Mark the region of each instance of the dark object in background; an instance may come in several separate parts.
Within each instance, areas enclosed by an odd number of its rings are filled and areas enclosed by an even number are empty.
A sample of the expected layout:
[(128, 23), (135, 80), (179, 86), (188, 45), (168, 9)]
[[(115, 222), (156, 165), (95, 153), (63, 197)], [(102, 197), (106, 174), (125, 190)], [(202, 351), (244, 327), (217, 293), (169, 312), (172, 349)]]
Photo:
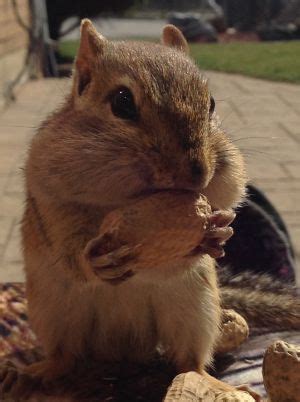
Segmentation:
[(223, 9), (225, 16), (227, 27), (233, 27), (240, 31), (250, 31), (255, 29), (258, 25), (266, 23), (276, 17), (282, 8), (283, 4), (283, 0), (217, 0), (217, 2)]
[[(135, 0), (53, 0), (46, 0), (47, 14), (49, 35), (54, 43), (59, 40), (60, 37), (71, 31), (79, 26), (81, 19), (95, 17), (102, 13), (108, 13), (116, 15), (122, 15), (123, 12), (135, 3)], [(43, 76), (69, 76), (70, 70), (70, 66), (73, 62), (73, 58), (65, 57), (61, 56), (55, 45), (51, 44), (56, 66), (54, 70), (52, 63), (46, 62), (49, 57), (49, 52), (46, 50), (46, 54), (43, 61), (43, 70), (47, 72)], [(60, 30), (62, 23), (70, 17), (77, 17), (74, 23), (64, 32)], [(47, 50), (49, 43), (43, 43)]]
[(232, 225), (234, 231), (234, 235), (227, 243), (225, 248), (226, 256), (218, 261), (221, 266), (228, 265), (234, 274), (238, 274), (242, 271), (248, 271), (258, 273), (268, 273), (276, 278), (286, 282), (291, 282), (295, 281), (295, 267), (294, 254), (287, 228), (279, 214), (263, 193), (253, 186), (248, 186), (248, 196), (244, 204), (237, 212), (237, 216)]
[(60, 28), (63, 21), (70, 17), (75, 16), (79, 17), (78, 26), (81, 19), (87, 17), (94, 17), (104, 12), (114, 13), (119, 15), (135, 3), (135, 0), (62, 0), (47, 0), (46, 2), (48, 18), (50, 38), (53, 40), (58, 40), (60, 33)]
[(265, 41), (276, 40), (285, 40), (300, 39), (300, 0), (217, 0), (217, 2), (223, 9), (227, 27), (233, 27), (239, 31), (256, 31), (260, 39)]
[(216, 42), (218, 38), (217, 31), (212, 25), (212, 24), (204, 20), (200, 15), (192, 13), (181, 13), (175, 12), (169, 14), (168, 18), (168, 22), (174, 25), (180, 29), (188, 41)]
[(275, 22), (268, 25), (265, 25), (258, 28), (257, 32), (261, 40), (266, 41), (274, 41), (291, 40), (295, 40), (300, 39), (300, 25), (296, 25), (292, 23), (288, 24), (279, 24)]
[(300, 24), (300, 0), (289, 0), (284, 2), (284, 6), (281, 11), (276, 18), (276, 22), (279, 24), (285, 24), (294, 23), (299, 26)]
[(266, 41), (283, 40), (291, 40), (300, 39), (300, 0), (290, 0), (286, 2), (285, 1), (284, 6), (280, 12), (275, 19), (268, 23), (261, 25), (258, 29), (258, 33), (261, 39)]

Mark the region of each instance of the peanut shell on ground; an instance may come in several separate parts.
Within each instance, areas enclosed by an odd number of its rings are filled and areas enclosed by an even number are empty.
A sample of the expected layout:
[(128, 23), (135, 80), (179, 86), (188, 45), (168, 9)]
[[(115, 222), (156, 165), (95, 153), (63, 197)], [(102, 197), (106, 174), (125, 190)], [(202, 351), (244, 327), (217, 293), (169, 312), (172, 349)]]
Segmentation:
[(190, 372), (176, 376), (168, 390), (164, 400), (164, 402), (173, 402), (177, 401), (184, 402), (249, 402), (255, 402), (251, 395), (246, 392), (235, 390), (237, 391), (224, 392), (214, 389), (211, 384), (207, 379), (207, 378), (195, 372)]
[(266, 351), (263, 363), (263, 375), (265, 387), (269, 397), (272, 402), (282, 402), (286, 401), (291, 402), (300, 402), (300, 346), (293, 345), (283, 341), (275, 341)]
[(227, 353), (232, 351), (236, 349), (248, 338), (249, 334), (249, 328), (247, 323), (245, 319), (239, 314), (233, 310), (229, 309), (222, 309), (222, 324), (220, 337), (216, 347), (216, 353), (221, 354)]

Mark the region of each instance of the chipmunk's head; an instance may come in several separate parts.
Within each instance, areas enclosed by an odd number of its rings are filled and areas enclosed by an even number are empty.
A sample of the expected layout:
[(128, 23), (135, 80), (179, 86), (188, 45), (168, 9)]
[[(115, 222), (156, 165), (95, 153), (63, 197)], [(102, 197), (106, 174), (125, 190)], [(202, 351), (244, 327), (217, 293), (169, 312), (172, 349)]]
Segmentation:
[(81, 41), (75, 64), (72, 93), (70, 100), (64, 110), (48, 121), (47, 127), (52, 124), (56, 127), (56, 133), (52, 133), (51, 150), (48, 155), (48, 188), (53, 180), (60, 180), (63, 196), (82, 202), (115, 206), (123, 204), (142, 193), (165, 189), (191, 189), (206, 195), (214, 208), (228, 208), (237, 203), (244, 191), (245, 177), (243, 160), (239, 152), (215, 122), (214, 113), (215, 104), (208, 88), (207, 82), (194, 63), (187, 55), (188, 45), (180, 31), (172, 25), (165, 26), (162, 37), (162, 44), (131, 42), (110, 42), (96, 32), (90, 21), (84, 20), (81, 27)]

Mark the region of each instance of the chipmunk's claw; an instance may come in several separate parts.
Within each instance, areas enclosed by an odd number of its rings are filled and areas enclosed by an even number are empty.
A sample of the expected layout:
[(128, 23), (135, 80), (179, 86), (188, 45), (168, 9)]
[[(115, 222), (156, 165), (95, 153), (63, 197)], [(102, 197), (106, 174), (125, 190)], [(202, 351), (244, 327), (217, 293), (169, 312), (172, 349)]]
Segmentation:
[(37, 379), (27, 374), (20, 369), (15, 366), (12, 362), (8, 361), (1, 365), (0, 372), (0, 400), (4, 400), (23, 401), (27, 399), (36, 389), (39, 389), (40, 383), (39, 379)]
[(224, 247), (225, 243), (233, 234), (233, 229), (230, 227), (225, 227), (223, 228), (213, 228), (208, 231), (203, 241), (200, 246), (202, 252), (208, 254), (214, 258), (219, 258), (225, 256)]
[(231, 224), (235, 218), (236, 216), (236, 214), (232, 211), (215, 211), (209, 218), (209, 224), (212, 228), (215, 227), (225, 227)]
[(105, 235), (95, 239), (88, 243), (84, 254), (93, 271), (99, 278), (112, 284), (118, 284), (128, 279), (134, 275), (133, 270), (129, 268), (128, 263), (133, 261), (136, 259), (139, 246), (131, 247), (124, 245), (120, 245), (112, 244), (107, 238)]
[(105, 281), (108, 281), (113, 284), (117, 284), (126, 280), (134, 275), (134, 272), (128, 267), (127, 263), (134, 260), (136, 255), (135, 250), (126, 246), (121, 246), (120, 248), (104, 255), (96, 257), (94, 257), (91, 261), (92, 266), (95, 274)]
[(216, 211), (209, 217), (208, 224), (204, 238), (200, 245), (197, 248), (193, 250), (193, 254), (203, 253), (204, 254), (208, 254), (214, 258), (219, 258), (225, 256), (224, 247), (225, 243), (233, 234), (233, 229), (228, 226), (235, 218), (235, 214), (231, 211)]

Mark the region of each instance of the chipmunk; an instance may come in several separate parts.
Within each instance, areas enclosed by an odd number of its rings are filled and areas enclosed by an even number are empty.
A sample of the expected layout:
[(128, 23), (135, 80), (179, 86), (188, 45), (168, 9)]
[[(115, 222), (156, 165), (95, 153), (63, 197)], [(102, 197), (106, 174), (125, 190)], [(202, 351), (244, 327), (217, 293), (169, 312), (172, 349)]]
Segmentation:
[[(173, 274), (160, 277), (158, 266), (150, 279), (139, 272), (114, 286), (98, 277), (89, 281), (81, 263), (82, 254), (88, 242), (97, 237), (100, 224), (109, 212), (132, 202), (141, 195), (160, 190), (186, 190), (205, 195), (214, 210), (231, 210), (238, 205), (245, 193), (246, 176), (243, 157), (218, 124), (214, 111), (215, 103), (209, 91), (208, 82), (188, 55), (188, 45), (180, 30), (170, 25), (164, 27), (161, 44), (109, 41), (96, 31), (89, 20), (83, 20), (81, 27), (81, 40), (75, 63), (72, 89), (64, 104), (43, 123), (31, 144), (25, 171), (27, 196), (22, 228), (29, 314), (30, 322), (45, 351), (45, 360), (25, 368), (27, 374), (45, 379), (52, 379), (63, 375), (72, 369), (77, 360), (89, 353), (101, 361), (115, 361), (126, 359), (141, 362), (152, 357), (158, 343), (163, 345), (167, 357), (173, 361), (179, 372), (194, 370), (203, 373), (211, 361), (214, 345), (218, 337), (220, 321), (220, 301), (214, 261), (208, 254), (200, 252), (193, 266), (188, 262)], [(232, 387), (211, 378), (217, 387), (228, 389)]]

